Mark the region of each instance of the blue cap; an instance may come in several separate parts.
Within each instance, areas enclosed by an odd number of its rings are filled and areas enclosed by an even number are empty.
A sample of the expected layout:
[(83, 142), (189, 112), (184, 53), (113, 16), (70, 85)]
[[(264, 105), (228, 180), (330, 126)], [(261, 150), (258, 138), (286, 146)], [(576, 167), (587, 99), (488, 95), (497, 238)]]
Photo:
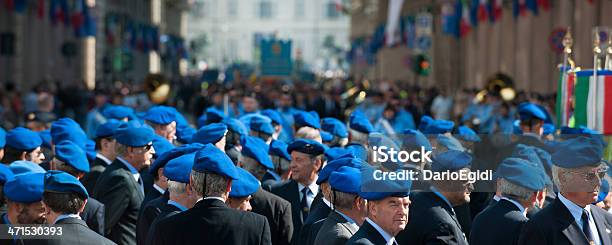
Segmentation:
[(250, 136), (242, 136), (240, 140), (242, 147), (241, 153), (245, 156), (249, 157), (255, 160), (260, 164), (268, 169), (273, 169), (274, 166), (268, 154), (269, 147), (264, 141), (259, 138)]
[(294, 124), (296, 129), (306, 126), (317, 129), (320, 129), (321, 125), (318, 119), (318, 115), (316, 116), (312, 113), (304, 111), (299, 111), (293, 115), (294, 117)]
[(158, 155), (160, 155), (174, 148), (174, 145), (170, 143), (167, 139), (160, 136), (156, 134), (153, 139), (152, 143), (155, 150), (155, 154)]
[(335, 118), (327, 117), (322, 119), (321, 125), (321, 129), (330, 133), (335, 136), (339, 137), (340, 138), (346, 138), (348, 137), (348, 133), (346, 125), (342, 122)]
[(586, 137), (580, 136), (578, 137), (561, 142), (556, 150), (552, 155), (553, 164), (562, 168), (576, 168), (599, 165), (602, 161), (603, 151), (601, 144), (594, 139)]
[(279, 140), (272, 140), (272, 141), (269, 146), (269, 154), (281, 157), (289, 161), (291, 161), (291, 156), (287, 150), (288, 145), (286, 143)]
[(195, 152), (190, 153), (182, 155), (167, 162), (163, 170), (163, 175), (168, 178), (168, 180), (174, 181), (182, 183), (189, 183), (190, 174), (192, 170), (195, 159)]
[(288, 151), (290, 155), (292, 151), (296, 151), (315, 156), (323, 154), (325, 150), (325, 147), (320, 143), (316, 141), (308, 139), (296, 139), (288, 145), (287, 151)]
[(511, 155), (512, 158), (518, 158), (526, 160), (530, 162), (535, 163), (541, 164), (540, 157), (539, 159), (538, 155), (535, 150), (536, 147), (522, 144), (517, 144), (514, 149)]
[(44, 173), (47, 171), (39, 165), (29, 161), (21, 160), (19, 161), (15, 161), (8, 165), (9, 168), (15, 175), (32, 172), (33, 173)]
[(588, 137), (593, 138), (599, 142), (603, 147), (607, 147), (607, 142), (603, 139), (603, 135), (599, 132), (595, 130), (590, 129), (586, 127), (582, 126), (576, 128), (564, 127), (566, 126), (560, 128), (560, 135), (562, 139), (567, 139), (574, 138), (580, 136)]
[(421, 149), (419, 148), (424, 146), (425, 150), (431, 151), (432, 147), (430, 142), (428, 138), (421, 132), (416, 130), (411, 129), (407, 129), (402, 133), (406, 134), (403, 136), (402, 143), (402, 149)]
[(607, 180), (606, 179), (602, 179), (604, 180), (601, 180), (600, 190), (599, 191), (597, 200), (595, 203), (603, 201), (607, 196), (609, 192), (610, 188), (610, 186)]
[(427, 127), (423, 132), (425, 134), (443, 134), (449, 132), (451, 132), (454, 126), (454, 122), (446, 120), (434, 120), (429, 123)]
[(332, 188), (341, 192), (347, 193), (356, 194), (360, 193), (361, 189), (361, 174), (360, 169), (348, 166), (343, 166), (330, 174), (329, 179), (329, 183)]
[(512, 183), (528, 189), (534, 191), (543, 190), (550, 181), (547, 176), (544, 172), (542, 168), (524, 159), (518, 158), (505, 158), (499, 166), (496, 171), (496, 177), (504, 179)]
[(182, 124), (184, 125), (178, 125), (177, 128), (176, 133), (177, 141), (183, 144), (186, 144), (192, 141), (192, 139), (193, 135), (198, 131), (196, 130), (187, 124)]
[(222, 110), (218, 109), (215, 107), (210, 107), (206, 109), (205, 114), (205, 119), (204, 124), (217, 123), (222, 121), (225, 117), (224, 113)]
[(381, 200), (388, 197), (405, 197), (409, 196), (412, 183), (412, 181), (408, 180), (397, 181), (393, 181), (386, 179), (382, 180), (378, 180), (374, 179), (374, 168), (365, 165), (361, 167), (361, 177), (362, 175), (361, 190), (359, 196), (367, 200)]
[(35, 132), (25, 128), (21, 127), (17, 127), (9, 131), (6, 136), (6, 146), (19, 150), (25, 151), (29, 151), (41, 146), (42, 144), (42, 140), (39, 135)]
[(175, 110), (174, 110), (167, 106), (154, 106), (149, 109), (146, 113), (143, 118), (145, 120), (156, 124), (165, 125), (169, 124), (176, 121), (176, 119)]
[(50, 170), (44, 176), (44, 191), (48, 192), (63, 193), (75, 193), (86, 199), (89, 197), (87, 190), (77, 178), (67, 173), (62, 171)]
[(328, 179), (330, 175), (333, 172), (344, 166), (346, 166), (354, 168), (360, 168), (361, 166), (366, 164), (364, 161), (358, 158), (350, 157), (343, 157), (329, 162), (324, 166), (318, 174), (318, 178), (316, 182), (318, 184), (324, 183), (329, 180)]
[[(52, 147), (52, 139), (50, 129), (45, 129), (47, 130), (44, 130), (37, 132), (42, 141), (42, 147), (47, 147), (45, 148), (51, 149)], [(1, 142), (1, 138), (0, 140)], [(1, 146), (0, 148), (2, 148)]]
[(52, 140), (55, 144), (62, 141), (71, 141), (83, 149), (86, 143), (87, 137), (86, 133), (82, 130), (79, 124), (70, 118), (61, 118), (51, 124), (51, 132)]
[(96, 158), (96, 154), (97, 154), (95, 147), (95, 141), (88, 139), (87, 140), (85, 146), (84, 151), (89, 162), (93, 162)]
[(155, 135), (154, 131), (148, 127), (141, 125), (140, 126), (133, 123), (123, 123), (116, 129), (114, 138), (115, 138), (117, 142), (123, 145), (131, 147), (141, 147), (146, 145), (152, 142)]
[(332, 135), (332, 134), (322, 130), (320, 132), (321, 139), (322, 137), (322, 142), (330, 142), (334, 139), (334, 135)]
[(101, 113), (105, 118), (110, 119), (123, 120), (124, 118), (128, 118), (133, 117), (134, 112), (132, 108), (126, 106), (120, 105), (112, 105), (108, 104), (110, 105), (105, 106)]
[(0, 126), (0, 148), (4, 148), (6, 144), (6, 131), (2, 128)]
[(243, 135), (248, 135), (248, 131), (246, 127), (240, 120), (233, 118), (226, 118), (221, 122), (224, 123), (228, 128), (228, 129), (242, 136)]
[(418, 130), (422, 132), (424, 132), (431, 122), (435, 120), (432, 117), (425, 115), (421, 117), (420, 122), (418, 126)]
[(324, 153), (326, 160), (329, 162), (339, 158), (340, 157), (348, 154), (349, 155), (353, 155), (351, 151), (341, 147), (332, 147), (328, 149), (327, 149)]
[(374, 129), (372, 125), (363, 112), (359, 111), (360, 110), (356, 110), (350, 115), (349, 120), (349, 125), (350, 129), (352, 129), (362, 133), (368, 134), (374, 131)]
[(254, 131), (261, 132), (266, 134), (271, 135), (273, 134), (275, 130), (270, 121), (265, 119), (261, 117), (252, 117), (249, 124), (250, 124), (250, 129)]
[(433, 156), (432, 159), (431, 169), (436, 172), (449, 171), (456, 171), (464, 168), (469, 167), (472, 161), (472, 157), (466, 152), (453, 150), (450, 150)]
[(447, 135), (439, 134), (436, 137), (438, 144), (445, 147), (449, 150), (462, 151), (466, 150), (465, 149), (461, 143), (455, 138), (451, 136)]
[(96, 129), (95, 136), (97, 138), (102, 138), (113, 137), (116, 129), (118, 128), (121, 123), (121, 122), (115, 119), (109, 119), (108, 121), (101, 125)]
[(545, 123), (543, 126), (543, 135), (550, 135), (555, 133), (556, 129), (556, 126), (555, 128), (554, 124)]
[(459, 126), (457, 129), (457, 137), (465, 141), (472, 142), (480, 142), (481, 140), (479, 136), (477, 135), (475, 131), (470, 128), (466, 126)]
[(348, 144), (346, 147), (346, 149), (350, 151), (354, 156), (361, 159), (361, 160), (368, 161), (368, 152), (364, 145), (358, 144)]
[(157, 174), (157, 170), (164, 167), (169, 161), (183, 155), (194, 153), (205, 146), (202, 144), (197, 143), (193, 143), (179, 146), (169, 150), (157, 156), (157, 157), (149, 169), (149, 172), (154, 175)]
[(55, 145), (55, 158), (71, 166), (80, 172), (86, 173), (90, 173), (90, 168), (88, 160), (86, 154), (81, 147), (72, 142), (68, 141), (62, 141)]
[(192, 139), (192, 143), (202, 143), (200, 144), (216, 143), (223, 138), (228, 130), (226, 124), (218, 123), (211, 123), (201, 128), (193, 135)]
[(237, 170), (237, 168), (229, 157), (222, 151), (217, 148), (211, 144), (207, 144), (196, 153), (195, 160), (193, 167), (193, 170), (199, 172), (210, 172), (221, 175), (234, 180), (238, 179), (239, 177)]
[(238, 179), (233, 181), (229, 195), (230, 198), (240, 198), (247, 197), (252, 194), (259, 190), (260, 184), (256, 177), (247, 171), (241, 168), (235, 168), (238, 175)]
[(16, 202), (23, 203), (32, 203), (37, 202), (42, 200), (42, 195), (44, 191), (44, 180), (45, 172), (41, 173), (31, 173), (17, 174), (14, 179), (6, 182), (4, 186), (4, 191), (5, 197), (9, 200)]
[(14, 178), (14, 174), (7, 165), (3, 164), (0, 164), (0, 185), (4, 185), (6, 182), (11, 180)]
[(266, 110), (261, 111), (261, 114), (270, 118), (272, 122), (276, 124), (281, 125), (283, 124), (283, 120), (280, 114), (275, 110), (270, 109), (266, 109)]
[(542, 120), (546, 120), (546, 112), (536, 105), (532, 103), (526, 102), (522, 103), (518, 106), (518, 108), (519, 116), (521, 121), (530, 120), (528, 119), (534, 118)]

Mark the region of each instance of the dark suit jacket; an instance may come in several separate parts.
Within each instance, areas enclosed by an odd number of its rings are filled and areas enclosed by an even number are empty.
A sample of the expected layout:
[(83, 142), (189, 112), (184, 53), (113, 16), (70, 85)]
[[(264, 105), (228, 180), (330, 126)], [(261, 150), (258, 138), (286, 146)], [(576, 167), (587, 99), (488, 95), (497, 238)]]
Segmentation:
[(163, 193), (160, 193), (157, 189), (153, 188), (152, 188), (146, 193), (141, 206), (141, 210), (147, 205), (150, 201), (159, 197), (163, 195)]
[(420, 192), (410, 196), (412, 201), (409, 210), (408, 223), (404, 230), (399, 232), (395, 239), (400, 244), (469, 244), (466, 240), (456, 216), (449, 205), (437, 195), (432, 192)]
[(265, 217), (251, 212), (245, 212), (227, 207), (222, 201), (214, 199), (206, 199), (198, 202), (193, 208), (181, 213), (173, 215), (159, 221), (152, 240), (154, 245), (163, 244), (243, 244), (271, 244), (269, 225)]
[(330, 213), (328, 217), (324, 221), (323, 219), (322, 225), (314, 240), (313, 244), (318, 245), (330, 244), (331, 245), (342, 245), (346, 243), (357, 231), (356, 227), (351, 225), (343, 216), (335, 211)]
[(348, 245), (356, 244), (363, 245), (385, 245), (386, 241), (382, 235), (371, 225), (366, 220), (364, 222), (357, 232), (345, 243)]
[[(292, 244), (297, 244), (297, 239), (299, 239), (299, 234), (304, 223), (305, 219), (302, 218), (302, 214), (299, 190), (297, 181), (291, 180), (287, 180), (289, 181), (282, 182), (276, 185), (272, 186), (271, 191), (274, 194), (286, 200), (291, 203), (292, 211), (291, 210), (293, 225), (294, 229), (292, 237)], [(322, 202), (320, 197), (317, 195), (311, 204), (311, 208), (317, 206), (317, 203)]]
[[(146, 239), (151, 225), (156, 218), (160, 215), (162, 211), (162, 207), (166, 206), (169, 199), (169, 193), (167, 190), (164, 194), (150, 201), (145, 205), (141, 209), (138, 218), (136, 238), (139, 245), (145, 244)], [(173, 205), (169, 205), (173, 207)]]
[[(554, 202), (542, 209), (531, 219), (525, 225), (519, 239), (518, 244), (536, 244), (540, 245), (551, 244), (559, 245), (570, 244), (587, 244), (587, 239), (569, 211), (561, 201), (557, 198)], [(612, 244), (612, 235), (610, 232), (612, 229), (612, 215), (595, 205), (591, 205), (591, 213), (602, 243), (603, 244)]]
[[(0, 245), (20, 245), (24, 244), (24, 241), (28, 242), (28, 244), (32, 242), (31, 240), (24, 240), (18, 237), (14, 237), (13, 239), (0, 239)], [(7, 234), (7, 238), (8, 237), (12, 236), (8, 233), (9, 231), (9, 226), (5, 221), (5, 216), (8, 215), (5, 211), (0, 217), (0, 224), (3, 226), (0, 226), (0, 230), (1, 234)]]
[(89, 197), (83, 211), (80, 215), (82, 219), (86, 222), (87, 226), (92, 230), (103, 236), (105, 235), (105, 230), (104, 232), (105, 227), (104, 220), (105, 212), (105, 208), (104, 204), (93, 198)]
[(166, 203), (160, 207), (160, 213), (153, 221), (146, 235), (146, 242), (143, 244), (152, 244), (156, 232), (164, 232), (160, 230), (156, 230), (157, 228), (158, 223), (165, 218), (179, 213), (182, 211), (177, 207), (173, 205)]
[(125, 245), (136, 245), (136, 226), (139, 210), (144, 197), (139, 184), (125, 165), (117, 159), (100, 175), (94, 191), (94, 197), (104, 204), (107, 211), (105, 213), (105, 226), (107, 237), (118, 244)]
[(62, 225), (62, 235), (58, 237), (53, 239), (39, 240), (31, 240), (26, 243), (29, 244), (43, 244), (64, 245), (62, 244), (71, 245), (77, 244), (90, 245), (96, 245), (117, 244), (106, 238), (91, 230), (84, 221), (79, 219), (73, 218), (66, 218), (60, 220), (55, 224)]
[(108, 165), (101, 159), (96, 157), (96, 158), (92, 163), (90, 166), (90, 172), (85, 175), (81, 180), (81, 182), (85, 187), (90, 194), (93, 193), (99, 177), (105, 170)]
[(492, 244), (498, 245), (513, 244), (517, 244), (520, 233), (523, 226), (528, 220), (516, 205), (509, 201), (502, 199), (491, 207), (486, 209), (475, 217), (468, 242), (472, 245), (477, 245), (481, 244), (485, 245)]
[(262, 186), (266, 186), (265, 190), (269, 190), (270, 187), (275, 184), (281, 181), (281, 177), (277, 174), (271, 170), (267, 170), (261, 180)]
[(311, 245), (313, 244), (319, 230), (323, 224), (323, 220), (327, 218), (331, 212), (331, 208), (323, 201), (322, 193), (323, 192), (319, 191), (313, 202), (311, 209), (307, 218), (303, 225), (300, 233), (300, 237), (298, 241), (300, 245)]
[(262, 215), (266, 217), (270, 226), (271, 240), (273, 245), (285, 245), (290, 244), (292, 238), (294, 226), (293, 228), (291, 204), (287, 201), (261, 188), (253, 194), (250, 203), (252, 207), (252, 212)]

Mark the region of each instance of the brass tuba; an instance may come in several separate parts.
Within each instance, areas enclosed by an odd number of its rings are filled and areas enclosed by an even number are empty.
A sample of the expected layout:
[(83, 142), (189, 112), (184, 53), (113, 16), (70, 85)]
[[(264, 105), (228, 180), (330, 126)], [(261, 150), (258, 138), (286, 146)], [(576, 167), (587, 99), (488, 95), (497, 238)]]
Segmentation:
[(486, 95), (491, 94), (499, 95), (504, 101), (511, 101), (515, 98), (516, 94), (512, 78), (505, 74), (501, 73), (497, 73), (490, 77), (484, 89), (478, 92), (475, 99), (478, 103), (482, 101)]
[(171, 91), (171, 87), (169, 81), (163, 75), (159, 74), (150, 74), (145, 77), (144, 83), (144, 88), (147, 94), (150, 101), (155, 104), (161, 104), (165, 103), (168, 99)]

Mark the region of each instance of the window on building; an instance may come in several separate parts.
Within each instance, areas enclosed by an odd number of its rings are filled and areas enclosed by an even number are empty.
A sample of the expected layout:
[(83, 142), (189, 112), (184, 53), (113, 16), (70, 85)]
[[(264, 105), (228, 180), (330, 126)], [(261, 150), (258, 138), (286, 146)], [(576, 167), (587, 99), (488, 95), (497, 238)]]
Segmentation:
[(228, 12), (228, 16), (233, 17), (237, 16), (238, 14), (238, 4), (237, 0), (228, 0), (228, 7), (227, 5)]
[(295, 0), (295, 7), (294, 11), (295, 13), (295, 17), (298, 19), (303, 18), (305, 15), (305, 0)]
[(267, 0), (263, 0), (259, 2), (258, 11), (258, 15), (260, 19), (269, 19), (273, 17), (273, 5), (271, 1)]
[(340, 11), (339, 13), (338, 7), (336, 3), (332, 1), (327, 3), (325, 9), (325, 14), (326, 18), (331, 19), (335, 19), (339, 17), (340, 15)]

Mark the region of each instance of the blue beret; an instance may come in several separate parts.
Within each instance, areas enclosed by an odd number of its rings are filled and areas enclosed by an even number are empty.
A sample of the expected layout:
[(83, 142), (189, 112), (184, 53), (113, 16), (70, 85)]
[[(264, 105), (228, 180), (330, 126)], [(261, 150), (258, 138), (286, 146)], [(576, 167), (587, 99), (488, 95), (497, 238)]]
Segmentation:
[(196, 153), (195, 160), (193, 167), (193, 170), (199, 172), (210, 172), (221, 175), (234, 180), (238, 179), (239, 177), (237, 170), (237, 168), (229, 157), (222, 151), (217, 148), (211, 144), (207, 144)]
[(310, 113), (312, 117), (318, 122), (320, 122), (321, 119), (320, 118), (317, 112), (315, 111), (308, 111), (309, 115)]
[(505, 158), (502, 162), (496, 171), (496, 177), (504, 179), (512, 183), (528, 189), (533, 191), (542, 190), (550, 181), (547, 176), (544, 172), (542, 168), (524, 159), (518, 158)]
[(374, 129), (372, 125), (363, 112), (356, 110), (350, 115), (349, 120), (349, 127), (352, 129), (362, 133), (368, 134), (374, 131)]
[(296, 151), (315, 156), (323, 154), (325, 150), (325, 147), (320, 143), (316, 141), (308, 139), (296, 139), (288, 145), (287, 151), (288, 151), (290, 155), (292, 151)]
[(201, 128), (193, 135), (192, 139), (192, 143), (202, 143), (200, 144), (216, 143), (220, 140), (225, 136), (228, 129), (224, 124), (220, 123), (211, 123)]
[(546, 112), (536, 105), (532, 103), (526, 102), (522, 103), (518, 106), (518, 108), (519, 116), (521, 121), (530, 120), (528, 119), (534, 118), (542, 120), (546, 120)]
[(535, 150), (535, 147), (522, 144), (517, 144), (513, 151), (511, 155), (512, 158), (518, 158), (526, 160), (530, 162), (535, 163), (541, 164), (540, 157), (539, 159), (538, 155)]
[(288, 145), (286, 143), (279, 140), (272, 140), (272, 141), (269, 146), (269, 154), (281, 157), (289, 161), (292, 159), (290, 154), (288, 153), (287, 149)]
[(242, 146), (242, 149), (241, 153), (245, 156), (249, 157), (255, 160), (260, 164), (268, 169), (273, 169), (274, 166), (268, 154), (269, 147), (264, 141), (259, 138), (250, 136), (244, 136), (240, 138), (240, 142)]
[(459, 126), (457, 129), (457, 137), (465, 141), (472, 142), (480, 142), (481, 140), (479, 136), (477, 135), (475, 131), (474, 131), (470, 128), (466, 126)]
[(454, 171), (469, 167), (472, 161), (472, 157), (466, 152), (453, 150), (450, 150), (433, 156), (432, 160), (431, 169), (436, 172), (449, 171)]
[(599, 191), (597, 200), (595, 203), (603, 201), (607, 196), (609, 192), (610, 188), (610, 186), (607, 180), (606, 179), (602, 179), (604, 180), (601, 180), (600, 190)]
[(134, 112), (132, 108), (126, 106), (120, 105), (108, 105), (106, 106), (105, 106), (101, 113), (105, 118), (110, 119), (122, 120), (125, 118), (129, 118), (133, 117)]
[(206, 109), (205, 114), (205, 124), (216, 123), (220, 122), (225, 118), (225, 114), (222, 110), (218, 109), (215, 107), (210, 107)]
[(247, 171), (241, 168), (236, 168), (238, 176), (238, 179), (232, 182), (231, 190), (228, 197), (235, 198), (241, 198), (246, 197), (255, 193), (260, 188), (260, 184), (257, 178)]
[(3, 164), (0, 164), (0, 185), (4, 185), (6, 182), (11, 180), (14, 178), (14, 174), (7, 165)]
[(6, 144), (6, 131), (2, 128), (0, 126), (0, 148), (4, 148)]
[(186, 144), (192, 141), (192, 139), (193, 135), (198, 131), (196, 130), (187, 124), (183, 124), (185, 125), (181, 125), (177, 126), (176, 134), (177, 140), (177, 141), (181, 143)]
[(81, 147), (72, 142), (68, 141), (62, 141), (55, 145), (55, 158), (71, 166), (77, 170), (84, 173), (90, 173), (90, 168), (88, 160), (86, 154)]
[(339, 137), (340, 138), (347, 138), (348, 136), (348, 132), (345, 124), (336, 118), (327, 117), (322, 119), (321, 125), (321, 129), (330, 133), (335, 136)]
[(227, 118), (222, 121), (228, 128), (230, 130), (240, 135), (248, 135), (248, 131), (246, 127), (240, 120), (232, 118)]
[(154, 131), (150, 128), (143, 125), (138, 126), (136, 123), (123, 123), (116, 129), (114, 138), (115, 138), (117, 142), (123, 145), (131, 147), (141, 147), (146, 145), (152, 142), (155, 135)]
[(436, 137), (438, 144), (445, 147), (449, 150), (462, 151), (466, 150), (465, 149), (459, 141), (455, 138), (451, 136), (440, 134), (439, 133)]
[(347, 166), (343, 166), (330, 174), (329, 179), (329, 183), (332, 188), (341, 192), (347, 193), (356, 194), (360, 193), (361, 189), (361, 172), (359, 168), (356, 168)]
[(603, 148), (599, 142), (591, 138), (581, 136), (561, 142), (556, 150), (552, 155), (553, 164), (562, 168), (578, 168), (588, 166), (594, 166), (598, 165), (602, 162)]
[(276, 124), (281, 125), (283, 124), (283, 120), (280, 114), (275, 110), (270, 109), (266, 109), (261, 112), (262, 115), (266, 116), (271, 119), (272, 122)]
[(322, 130), (320, 132), (321, 139), (322, 137), (322, 142), (330, 142), (334, 139), (334, 135), (332, 135), (332, 134)]
[(78, 145), (79, 147), (84, 148), (87, 139), (87, 135), (81, 128), (79, 124), (72, 119), (68, 118), (61, 118), (51, 124), (51, 134), (53, 143), (55, 144), (62, 141), (70, 141)]
[(169, 150), (163, 153), (158, 155), (153, 163), (149, 168), (149, 172), (154, 175), (156, 174), (158, 169), (163, 167), (171, 160), (183, 155), (193, 153), (194, 153), (205, 146), (202, 144), (197, 143), (188, 144), (179, 146)]
[(329, 162), (324, 166), (318, 174), (318, 178), (316, 182), (318, 184), (324, 183), (324, 182), (328, 181), (328, 179), (331, 173), (335, 171), (344, 166), (346, 166), (354, 168), (360, 168), (361, 166), (366, 164), (364, 161), (358, 158), (350, 157), (343, 157)]
[(195, 152), (190, 153), (182, 155), (167, 162), (163, 170), (163, 175), (169, 179), (169, 180), (178, 182), (183, 183), (189, 183), (189, 179), (192, 168), (194, 163), (195, 157)]
[(88, 139), (87, 139), (84, 150), (88, 161), (91, 162), (92, 162), (96, 159), (96, 155), (97, 153), (95, 147), (95, 141)]
[(594, 139), (598, 141), (604, 148), (607, 146), (607, 142), (603, 139), (603, 135), (599, 132), (595, 130), (590, 129), (586, 127), (582, 126), (575, 128), (565, 127), (565, 126), (560, 129), (560, 135), (562, 139), (567, 139), (574, 138), (580, 136), (589, 137)]
[(206, 118), (206, 114), (202, 114), (197, 120), (197, 127), (200, 128), (206, 125), (207, 125)]
[(543, 106), (539, 104), (536, 104), (537, 107), (540, 108), (541, 111), (544, 112), (545, 117), (544, 122), (546, 124), (554, 124), (554, 123), (551, 116), (548, 112), (547, 109)]
[(156, 155), (160, 155), (174, 148), (174, 145), (170, 143), (167, 139), (160, 136), (156, 134), (154, 137), (152, 142), (155, 152)]
[(361, 160), (368, 161), (368, 152), (366, 148), (363, 145), (359, 144), (349, 143), (345, 148), (351, 152), (354, 156), (361, 159)]
[(341, 147), (332, 147), (328, 149), (324, 152), (324, 156), (325, 155), (327, 161), (329, 162), (339, 158), (340, 157), (349, 154), (349, 155), (353, 155), (351, 151)]
[(435, 120), (432, 117), (425, 115), (421, 117), (420, 122), (418, 126), (418, 130), (422, 132), (424, 132), (431, 122)]
[(411, 129), (407, 129), (403, 132), (404, 134), (402, 141), (402, 149), (421, 149), (419, 148), (424, 146), (425, 150), (431, 151), (433, 149), (429, 140), (424, 134), (419, 131)]
[(41, 146), (43, 141), (37, 133), (25, 128), (21, 127), (17, 127), (9, 131), (6, 136), (6, 146), (19, 150), (25, 151), (29, 151)]
[(34, 173), (44, 173), (47, 171), (39, 165), (29, 161), (21, 160), (19, 161), (15, 161), (8, 165), (9, 168), (15, 175), (20, 174), (33, 172)]
[(37, 202), (42, 200), (42, 196), (44, 189), (44, 180), (45, 172), (41, 173), (31, 173), (17, 174), (14, 179), (6, 182), (4, 186), (4, 191), (5, 197), (9, 200), (16, 202), (23, 203), (32, 203)]
[(44, 191), (50, 192), (63, 193), (75, 193), (86, 199), (89, 197), (87, 190), (77, 178), (65, 172), (52, 170), (46, 173), (44, 177)]
[(271, 135), (273, 134), (275, 130), (270, 121), (265, 119), (261, 117), (252, 117), (250, 121), (250, 129), (254, 131), (261, 132), (266, 134)]
[(555, 126), (553, 124), (545, 123), (543, 126), (543, 135), (547, 135), (554, 134), (556, 130)]
[(186, 119), (176, 108), (172, 107), (167, 107), (169, 108), (168, 110), (172, 111), (175, 116), (175, 120), (177, 124), (177, 127), (182, 126), (189, 125), (188, 121)]
[(296, 129), (306, 126), (318, 129), (321, 127), (320, 123), (314, 115), (308, 112), (304, 111), (299, 111), (294, 114), (294, 124)]
[(374, 179), (374, 168), (365, 165), (361, 167), (361, 174), (362, 178), (361, 189), (359, 196), (367, 200), (381, 200), (388, 197), (405, 197), (409, 196), (412, 183), (410, 180), (393, 181), (389, 180), (378, 180)]
[(449, 132), (451, 132), (454, 126), (454, 122), (446, 120), (432, 120), (427, 127), (423, 132), (425, 134), (443, 134)]
[(101, 125), (96, 129), (95, 136), (97, 138), (102, 138), (113, 137), (116, 129), (118, 128), (121, 123), (121, 122), (115, 119), (109, 119), (108, 121)]
[(376, 146), (380, 147), (381, 146), (385, 146), (389, 148), (399, 149), (399, 147), (394, 140), (381, 133), (377, 132), (373, 132), (369, 134), (368, 138), (368, 142), (371, 147)]
[[(52, 139), (50, 129), (46, 129), (46, 130), (39, 131), (38, 134), (42, 141), (42, 146), (47, 148), (50, 149), (52, 148)], [(1, 146), (0, 148), (2, 148)]]
[(166, 106), (154, 106), (147, 111), (143, 118), (145, 120), (156, 124), (165, 125), (169, 124), (176, 121), (176, 117), (175, 110), (172, 110), (170, 107)]

